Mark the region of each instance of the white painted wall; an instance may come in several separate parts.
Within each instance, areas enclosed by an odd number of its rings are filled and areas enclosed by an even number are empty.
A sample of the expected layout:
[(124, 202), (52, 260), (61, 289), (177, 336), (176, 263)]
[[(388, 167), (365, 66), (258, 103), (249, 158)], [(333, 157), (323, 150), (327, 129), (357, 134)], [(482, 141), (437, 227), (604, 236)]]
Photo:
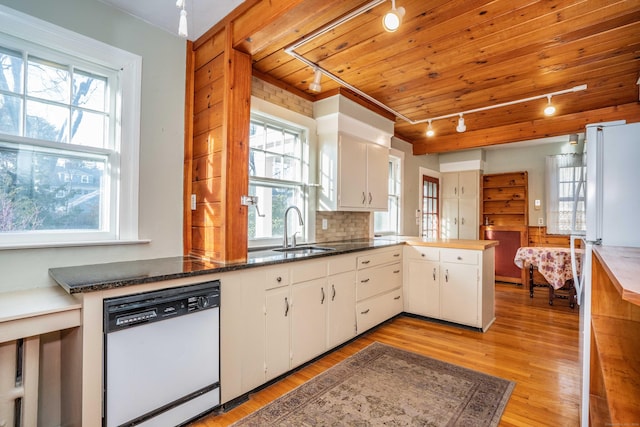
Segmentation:
[(95, 0), (0, 0), (3, 5), (136, 54), (142, 57), (141, 133), (140, 150), (139, 238), (152, 240), (149, 244), (40, 249), (0, 250), (0, 292), (58, 285), (48, 276), (48, 268), (182, 255), (182, 201), (185, 70), (186, 41)]

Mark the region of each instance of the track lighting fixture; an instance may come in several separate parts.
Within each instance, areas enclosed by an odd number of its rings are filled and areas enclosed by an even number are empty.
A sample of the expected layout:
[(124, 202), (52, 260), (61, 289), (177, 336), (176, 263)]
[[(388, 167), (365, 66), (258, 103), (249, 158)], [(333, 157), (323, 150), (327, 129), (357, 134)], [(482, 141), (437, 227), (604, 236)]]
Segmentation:
[(432, 126), (431, 121), (432, 120), (429, 120), (427, 128), (426, 135), (427, 137), (431, 137), (435, 135), (435, 132)]
[(309, 90), (316, 92), (321, 92), (322, 89), (321, 85), (322, 71), (318, 68), (316, 68), (315, 71), (314, 78), (313, 82), (309, 84)]
[(460, 113), (457, 126), (456, 129), (457, 132), (461, 133), (466, 131), (466, 127), (462, 113)]
[(392, 7), (383, 17), (383, 27), (386, 31), (391, 32), (395, 32), (399, 27), (405, 14), (405, 9), (402, 7), (396, 8), (395, 4), (395, 0), (392, 0)]
[(188, 37), (187, 20), (187, 13), (185, 9), (185, 0), (176, 0), (176, 7), (180, 9), (179, 23), (178, 30), (178, 35), (182, 37)]
[(556, 108), (555, 107), (551, 102), (552, 95), (547, 95), (548, 101), (548, 103), (544, 110), (544, 114), (547, 116), (551, 116), (552, 115), (556, 112)]

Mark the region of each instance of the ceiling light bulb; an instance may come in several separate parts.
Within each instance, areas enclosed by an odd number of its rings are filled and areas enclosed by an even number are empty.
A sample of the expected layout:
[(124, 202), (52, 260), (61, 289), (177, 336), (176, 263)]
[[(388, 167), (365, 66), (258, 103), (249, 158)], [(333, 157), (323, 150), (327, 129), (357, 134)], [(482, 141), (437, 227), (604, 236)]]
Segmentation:
[(321, 85), (322, 71), (318, 68), (316, 68), (313, 81), (309, 86), (309, 90), (316, 92), (321, 92), (322, 89)]
[(400, 7), (396, 9), (395, 4), (395, 0), (392, 0), (392, 9), (386, 13), (383, 17), (383, 26), (386, 31), (391, 32), (395, 32), (399, 27), (402, 21), (403, 16), (405, 15), (405, 11), (404, 7)]
[(456, 129), (457, 132), (461, 133), (466, 131), (466, 127), (463, 116), (461, 113), (460, 115)]
[(182, 37), (188, 37), (187, 22), (187, 13), (185, 9), (182, 9), (180, 12), (178, 35)]
[(176, 3), (176, 7), (181, 9), (184, 8), (184, 1), (186, 0), (177, 0)]
[(426, 134), (427, 137), (431, 137), (435, 135), (435, 133), (431, 123), (431, 120), (429, 120), (427, 129)]
[(556, 112), (556, 108), (551, 104), (551, 95), (549, 95), (547, 96), (548, 100), (548, 104), (545, 108), (544, 110), (544, 114), (547, 116), (551, 116), (552, 115)]

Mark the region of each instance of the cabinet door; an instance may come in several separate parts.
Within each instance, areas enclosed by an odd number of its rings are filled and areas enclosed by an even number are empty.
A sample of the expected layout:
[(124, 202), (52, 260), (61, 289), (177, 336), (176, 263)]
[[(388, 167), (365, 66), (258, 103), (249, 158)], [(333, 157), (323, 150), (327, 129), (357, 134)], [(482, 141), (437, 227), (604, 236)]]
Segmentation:
[(268, 290), (265, 299), (265, 334), (266, 338), (265, 349), (265, 357), (266, 373), (265, 380), (267, 381), (289, 370), (290, 364), (290, 332), (291, 304), (289, 292), (289, 286)]
[(366, 144), (343, 135), (341, 135), (339, 145), (339, 207), (346, 208), (350, 207), (355, 208), (364, 208), (367, 200), (366, 187), (366, 179), (367, 161)]
[(441, 227), (441, 237), (444, 239), (458, 239), (458, 199), (443, 199), (442, 202)]
[(327, 280), (323, 278), (292, 285), (291, 349), (292, 359), (292, 367), (297, 366), (324, 352), (326, 348), (326, 313), (330, 295), (327, 290)]
[(356, 276), (354, 271), (334, 275), (329, 277), (328, 284), (328, 296), (329, 302), (327, 320), (327, 348), (332, 348), (347, 341), (355, 336), (356, 330), (355, 303), (356, 303), (355, 288)]
[(374, 144), (367, 144), (367, 203), (370, 208), (378, 210), (388, 210), (388, 187), (389, 189), (388, 177), (389, 159), (388, 148)]
[(442, 198), (458, 198), (458, 176), (459, 176), (457, 172), (453, 172), (451, 173), (443, 173), (441, 176), (441, 194)]
[(408, 260), (408, 295), (405, 295), (408, 312), (415, 314), (436, 318), (440, 318), (440, 282), (439, 263), (434, 261)]
[(466, 171), (464, 172), (460, 172), (458, 176), (458, 197), (463, 198), (474, 198), (478, 195), (479, 181), (479, 171)]
[(251, 390), (265, 382), (265, 293), (264, 289), (265, 283), (265, 269), (254, 269), (256, 270), (239, 273), (242, 278), (241, 286), (242, 292), (242, 306), (232, 309), (242, 314), (242, 330), (238, 332), (242, 341), (242, 353), (238, 356), (242, 361), (242, 370), (241, 381), (243, 393)]
[(465, 239), (476, 240), (478, 237), (479, 226), (478, 228), (478, 217), (477, 202), (476, 198), (462, 198), (458, 200), (458, 239)]
[(479, 320), (478, 303), (479, 269), (477, 265), (442, 262), (441, 266), (440, 307), (442, 319), (453, 322), (471, 326), (478, 327)]

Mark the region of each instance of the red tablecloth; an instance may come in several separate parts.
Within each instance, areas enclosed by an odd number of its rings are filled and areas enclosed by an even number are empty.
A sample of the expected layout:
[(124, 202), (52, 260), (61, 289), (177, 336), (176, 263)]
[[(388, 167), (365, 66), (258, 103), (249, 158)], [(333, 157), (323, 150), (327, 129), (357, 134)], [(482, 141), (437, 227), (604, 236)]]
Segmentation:
[[(571, 265), (571, 254), (569, 248), (551, 247), (520, 247), (515, 255), (514, 262), (519, 268), (527, 267), (532, 264), (552, 286), (556, 289), (562, 288), (567, 280), (573, 279), (573, 275)], [(579, 274), (581, 267), (581, 257), (578, 255), (576, 265)], [(575, 250), (580, 254), (584, 252), (580, 249)]]

